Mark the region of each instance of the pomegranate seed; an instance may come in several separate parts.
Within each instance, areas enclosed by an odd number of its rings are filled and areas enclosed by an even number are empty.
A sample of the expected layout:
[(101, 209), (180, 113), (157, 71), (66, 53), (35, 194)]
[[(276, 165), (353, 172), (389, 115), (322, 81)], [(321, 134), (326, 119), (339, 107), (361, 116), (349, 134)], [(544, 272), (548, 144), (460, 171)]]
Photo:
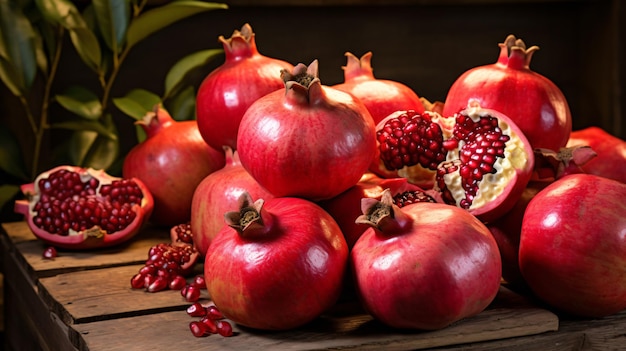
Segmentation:
[(207, 327), (202, 323), (198, 321), (193, 321), (189, 323), (189, 327), (191, 331), (192, 334), (196, 337), (204, 337), (209, 335), (211, 334), (207, 331)]
[(219, 334), (225, 337), (229, 337), (233, 335), (233, 331), (232, 326), (228, 321), (220, 320), (216, 322), (216, 325), (218, 334)]
[(172, 290), (179, 290), (183, 288), (186, 284), (186, 281), (184, 277), (180, 275), (176, 275), (170, 280), (169, 287)]
[(164, 290), (168, 287), (168, 281), (166, 278), (162, 277), (158, 277), (148, 286), (147, 291), (150, 292), (156, 292)]
[(215, 321), (207, 316), (203, 316), (200, 320), (201, 323), (204, 324), (209, 332), (215, 334), (217, 333), (217, 327)]
[(207, 315), (207, 310), (201, 303), (197, 302), (195, 302), (186, 309), (187, 314), (193, 317), (199, 317)]
[(56, 248), (52, 246), (48, 247), (43, 251), (43, 252), (42, 256), (46, 259), (52, 259), (56, 258), (58, 254)]
[(199, 288), (193, 285), (188, 285), (184, 296), (185, 300), (189, 302), (195, 302), (199, 300), (200, 299), (201, 291)]
[(224, 317), (223, 315), (215, 305), (211, 305), (206, 308), (207, 312), (207, 316), (211, 319), (216, 320), (223, 319)]
[(431, 203), (437, 202), (433, 198), (424, 192), (419, 190), (417, 191), (408, 191), (398, 194), (394, 195), (393, 200), (396, 205), (401, 208), (410, 204), (422, 202), (433, 202)]
[(131, 280), (131, 287), (134, 289), (139, 289), (144, 288), (145, 284), (145, 277), (143, 274), (139, 273), (138, 273), (132, 277)]
[(193, 281), (192, 284), (200, 288), (201, 289), (207, 289), (205, 279), (203, 275), (198, 275), (196, 276), (195, 276)]

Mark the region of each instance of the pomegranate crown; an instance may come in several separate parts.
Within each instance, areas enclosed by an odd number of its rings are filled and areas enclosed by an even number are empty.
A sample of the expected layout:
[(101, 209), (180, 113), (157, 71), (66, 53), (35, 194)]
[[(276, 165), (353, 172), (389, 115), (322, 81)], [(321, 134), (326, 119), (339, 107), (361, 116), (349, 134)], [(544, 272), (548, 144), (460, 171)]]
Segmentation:
[(518, 39), (512, 33), (506, 37), (504, 42), (498, 44), (501, 49), (498, 62), (512, 68), (523, 69), (528, 69), (533, 55), (535, 51), (539, 50), (539, 46), (532, 46), (528, 49), (522, 39)]
[(255, 35), (250, 24), (249, 23), (245, 23), (240, 30), (235, 29), (230, 38), (227, 39), (223, 36), (219, 36), (219, 40), (223, 45), (227, 58), (235, 56), (251, 56), (257, 53), (257, 50), (255, 40)]
[(345, 80), (361, 78), (361, 79), (374, 78), (373, 71), (371, 64), (372, 52), (370, 51), (363, 55), (360, 59), (350, 52), (346, 52), (345, 55), (347, 58), (347, 62), (346, 66), (341, 66), (344, 71)]

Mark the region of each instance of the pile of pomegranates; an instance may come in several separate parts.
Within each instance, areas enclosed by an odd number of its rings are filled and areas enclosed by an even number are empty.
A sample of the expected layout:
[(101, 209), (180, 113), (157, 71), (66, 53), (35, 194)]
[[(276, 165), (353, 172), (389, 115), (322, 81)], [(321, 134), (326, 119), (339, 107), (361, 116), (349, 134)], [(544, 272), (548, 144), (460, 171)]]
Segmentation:
[[(149, 217), (155, 224), (177, 225), (172, 228), (172, 241), (151, 248), (145, 265), (131, 280), (131, 287), (150, 292), (179, 288), (184, 299), (192, 303), (186, 313), (203, 319), (189, 323), (191, 334), (200, 337), (212, 334), (233, 335), (231, 322), (251, 329), (283, 330), (301, 327), (327, 312), (337, 302), (347, 285), (354, 289), (364, 311), (390, 327), (433, 331), (480, 313), (493, 302), (502, 281), (530, 292), (556, 311), (584, 317), (601, 317), (626, 309), (626, 142), (596, 127), (572, 132), (572, 118), (566, 99), (555, 83), (528, 68), (536, 48), (511, 35), (501, 45), (497, 63), (468, 69), (451, 86), (444, 103), (427, 104), (410, 88), (398, 82), (373, 77), (370, 52), (359, 58), (348, 52), (344, 83), (326, 86), (318, 75), (318, 61), (294, 64), (258, 54), (251, 26), (245, 25), (228, 39), (219, 38), (226, 52), (225, 62), (206, 77), (197, 95), (197, 122), (176, 122), (159, 106), (141, 122), (149, 138), (126, 156), (123, 179), (115, 179), (94, 171), (65, 166), (42, 174), (34, 183), (23, 188), (29, 199), (15, 203), (36, 235), (49, 244), (61, 247), (86, 248), (117, 244), (131, 238)], [(187, 283), (192, 266), (203, 263), (203, 277)], [(207, 288), (211, 306), (198, 302), (200, 287)], [(182, 162), (187, 166), (173, 167), (173, 162)]]

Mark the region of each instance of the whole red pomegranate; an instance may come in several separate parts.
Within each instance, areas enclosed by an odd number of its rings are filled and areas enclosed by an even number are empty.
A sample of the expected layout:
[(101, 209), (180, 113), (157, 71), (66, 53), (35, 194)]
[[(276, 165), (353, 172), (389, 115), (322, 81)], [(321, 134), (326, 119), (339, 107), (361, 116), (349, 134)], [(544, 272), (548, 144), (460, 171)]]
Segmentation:
[(497, 244), (484, 224), (466, 211), (456, 207), (438, 203), (418, 203), (399, 208), (394, 204), (390, 193), (387, 189), (380, 200), (363, 198), (363, 215), (356, 220), (371, 226), (357, 241), (351, 252), (350, 261), (359, 295), (367, 311), (380, 321), (392, 327), (429, 330), (441, 329), (457, 321), (480, 313), (493, 301), (499, 289), (501, 276), (501, 264)]
[(506, 115), (516, 123), (529, 141), (533, 148), (547, 148), (555, 151), (566, 145), (572, 128), (571, 114), (566, 98), (559, 88), (550, 80), (544, 76), (531, 70), (529, 66), (533, 53), (539, 49), (536, 45), (527, 49), (524, 42), (513, 35), (508, 35), (504, 42), (499, 44), (501, 50), (497, 63), (472, 68), (462, 74), (451, 86), (446, 97), (443, 109), (443, 115), (449, 116), (465, 108), (471, 99), (478, 100), (482, 107), (496, 110)]
[(488, 222), (487, 226), (496, 240), (501, 254), (503, 269), (503, 278), (509, 283), (517, 287), (522, 287), (526, 285), (519, 269), (519, 247), (522, 223), (525, 211), (531, 199), (541, 190), (556, 180), (570, 174), (583, 173), (582, 166), (597, 156), (589, 146), (578, 146), (570, 148), (563, 148), (558, 152), (546, 149), (535, 149), (535, 168), (533, 177), (512, 209), (494, 221)]
[(214, 70), (204, 79), (199, 87), (196, 97), (196, 112), (199, 130), (205, 141), (215, 149), (220, 149), (224, 146), (228, 146), (235, 150), (237, 146), (237, 135), (240, 122), (245, 112), (252, 103), (259, 98), (269, 93), (284, 88), (284, 83), (280, 76), (280, 70), (285, 69), (291, 70), (294, 66), (282, 60), (261, 55), (256, 47), (255, 34), (248, 22), (239, 30), (235, 30), (230, 38), (219, 37), (219, 41), (223, 44), (225, 55), (225, 62)]
[(350, 94), (322, 85), (318, 75), (318, 63), (316, 59), (308, 66), (299, 63), (292, 72), (283, 69), (282, 74), (286, 89), (273, 92), (255, 101), (246, 112), (240, 124), (237, 149), (243, 167), (265, 188), (277, 197), (293, 196), (316, 200), (332, 198), (356, 184), (369, 167), (376, 149), (376, 144), (373, 120), (364, 105)]
[(534, 155), (529, 142), (513, 121), (498, 111), (483, 108), (475, 101), (470, 101), (469, 105), (463, 110), (450, 117), (444, 117), (434, 112), (427, 111), (421, 114), (414, 111), (397, 111), (380, 122), (376, 127), (377, 134), (379, 157), (388, 169), (397, 169), (400, 176), (405, 177), (412, 183), (426, 189), (434, 185), (434, 189), (440, 191), (445, 202), (466, 209), (485, 222), (494, 220), (512, 208), (531, 178), (534, 162)]
[(340, 229), (332, 217), (316, 204), (305, 199), (284, 197), (265, 201), (260, 199), (253, 203), (248, 193), (243, 193), (238, 211), (226, 213), (227, 225), (214, 238), (206, 253), (204, 267), (208, 292), (215, 304), (226, 317), (241, 325), (264, 330), (282, 330), (293, 329), (311, 321), (335, 304), (340, 294), (347, 263), (348, 248)]
[(273, 195), (259, 185), (257, 181), (243, 168), (239, 160), (238, 153), (225, 146), (226, 160), (226, 165), (221, 169), (210, 174), (197, 186), (192, 199), (191, 216), (191, 227), (194, 243), (201, 256), (204, 256), (210, 243), (225, 224), (224, 214), (238, 206), (239, 197), (246, 191), (254, 198), (262, 198), (267, 201), (274, 197)]
[(399, 110), (414, 110), (421, 114), (425, 109), (422, 102), (416, 92), (406, 85), (397, 81), (375, 78), (371, 64), (372, 52), (367, 52), (360, 59), (348, 51), (345, 55), (347, 58), (347, 65), (343, 67), (344, 73), (344, 82), (333, 86), (335, 88), (350, 93), (355, 96), (366, 106), (372, 117), (375, 124), (392, 113)]
[(224, 151), (214, 149), (206, 144), (199, 133), (196, 121), (175, 121), (166, 110), (157, 105), (154, 111), (147, 113), (143, 119), (137, 122), (145, 130), (147, 138), (131, 149), (124, 160), (122, 173), (125, 178), (130, 178), (134, 177), (142, 180), (154, 197), (154, 210), (150, 220), (157, 225), (170, 226), (190, 221), (191, 213), (191, 204), (194, 191), (198, 184), (209, 174), (223, 167), (225, 163)]
[(53, 246), (70, 249), (91, 249), (114, 246), (130, 240), (138, 232), (149, 218), (153, 208), (153, 199), (147, 187), (138, 178), (124, 179), (111, 176), (102, 170), (88, 169), (72, 166), (59, 166), (38, 175), (33, 183), (22, 185), (21, 189), (26, 198), (15, 202), (15, 211), (24, 215), (28, 225), (36, 237)]
[(360, 236), (368, 227), (361, 223), (356, 223), (355, 219), (362, 214), (361, 207), (361, 202), (363, 198), (375, 198), (379, 199), (385, 189), (389, 189), (394, 198), (394, 201), (400, 208), (411, 203), (422, 202), (442, 202), (441, 196), (438, 192), (431, 190), (426, 191), (408, 182), (406, 178), (381, 178), (372, 173), (368, 173), (364, 174), (357, 184), (346, 191), (332, 198), (318, 203), (337, 221), (345, 237), (349, 248), (351, 249)]
[(520, 270), (526, 282), (536, 296), (556, 309), (572, 314), (587, 317), (601, 317), (616, 313), (626, 308), (626, 202), (626, 184), (595, 175), (581, 174), (572, 174), (555, 181), (536, 194), (527, 206), (522, 223), (519, 253)]
[(578, 145), (588, 145), (597, 153), (597, 157), (581, 167), (586, 173), (598, 175), (626, 183), (626, 141), (611, 134), (605, 130), (596, 126), (592, 126), (580, 130), (576, 130), (571, 133), (567, 146), (572, 147)]

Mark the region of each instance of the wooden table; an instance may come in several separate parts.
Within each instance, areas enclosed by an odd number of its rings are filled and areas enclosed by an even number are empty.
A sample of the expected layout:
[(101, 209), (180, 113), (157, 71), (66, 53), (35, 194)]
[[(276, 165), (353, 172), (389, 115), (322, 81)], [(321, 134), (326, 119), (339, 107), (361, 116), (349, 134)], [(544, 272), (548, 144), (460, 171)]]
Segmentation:
[[(494, 302), (482, 313), (441, 330), (430, 332), (402, 331), (387, 328), (364, 313), (355, 301), (343, 300), (332, 311), (304, 327), (288, 332), (261, 332), (235, 326), (236, 336), (228, 338), (215, 335), (203, 338), (195, 338), (188, 329), (188, 323), (196, 319), (187, 315), (184, 310), (189, 305), (176, 290), (153, 293), (131, 289), (129, 280), (145, 262), (149, 246), (169, 240), (167, 231), (148, 228), (129, 243), (117, 248), (91, 252), (59, 251), (59, 256), (53, 260), (43, 259), (42, 253), (46, 246), (35, 238), (24, 222), (2, 223), (0, 242), (2, 262), (1, 268), (5, 278), (5, 351), (37, 350), (90, 351), (179, 349), (183, 350), (328, 350), (332, 349), (385, 350), (410, 350), (436, 348), (440, 350), (626, 350), (626, 312), (596, 320), (576, 320), (563, 318), (503, 286)], [(199, 262), (195, 272), (200, 273), (203, 265)]]

